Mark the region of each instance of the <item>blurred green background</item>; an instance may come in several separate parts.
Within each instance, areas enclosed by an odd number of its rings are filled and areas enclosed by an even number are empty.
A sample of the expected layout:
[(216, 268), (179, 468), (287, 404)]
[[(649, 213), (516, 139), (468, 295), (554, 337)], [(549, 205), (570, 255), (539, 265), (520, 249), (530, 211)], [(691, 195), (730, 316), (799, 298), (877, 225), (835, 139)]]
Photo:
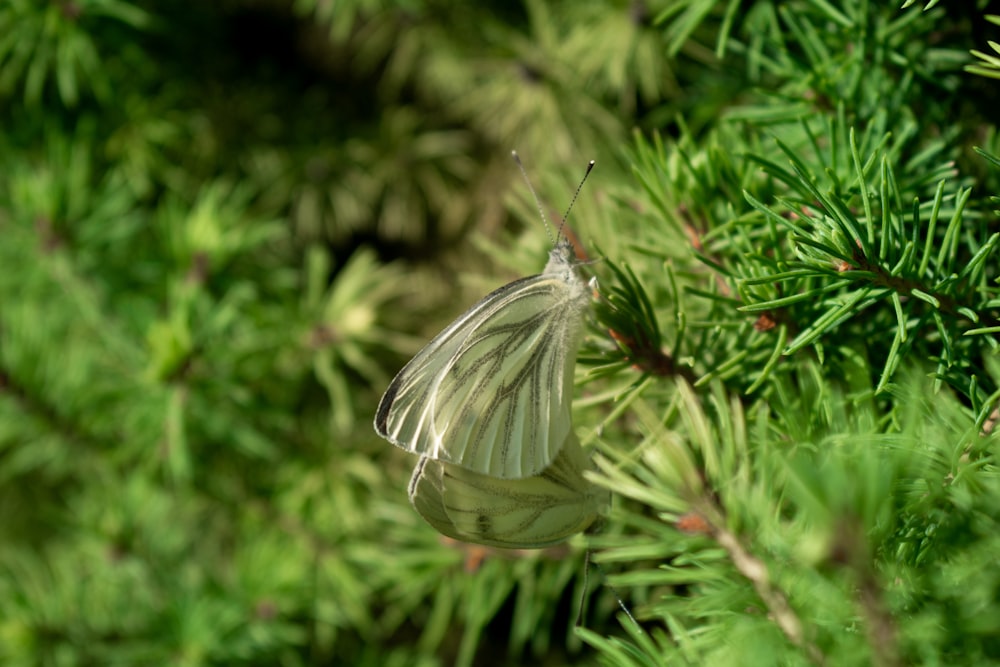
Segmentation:
[[(744, 640), (717, 662), (671, 644), (699, 634), (671, 612), (641, 614), (648, 636), (618, 616), (618, 595), (638, 609), (670, 594), (679, 600), (713, 578), (658, 580), (649, 575), (688, 545), (697, 567), (720, 567), (717, 548), (672, 527), (680, 506), (660, 505), (671, 474), (642, 477), (660, 496), (632, 480), (632, 505), (618, 501), (600, 542), (626, 573), (615, 592), (584, 566), (585, 535), (548, 551), (502, 553), (444, 541), (407, 505), (406, 485), (414, 460), (374, 435), (371, 417), (393, 373), (442, 326), (495, 286), (541, 270), (551, 243), (509, 151), (517, 148), (549, 218), (558, 221), (590, 159), (598, 162), (568, 222), (596, 262), (589, 267), (620, 300), (592, 328), (583, 355), (598, 379), (586, 385), (577, 416), (585, 444), (623, 452), (679, 414), (672, 376), (721, 382), (705, 399), (719, 432), (688, 426), (708, 441), (739, 445), (742, 421), (727, 422), (723, 390), (765, 397), (834, 428), (836, 410), (812, 409), (831, 394), (821, 382), (832, 376), (877, 408), (851, 425), (905, 421), (870, 395), (890, 360), (934, 357), (919, 342), (900, 350), (892, 305), (839, 331), (844, 347), (809, 348), (824, 370), (776, 362), (783, 345), (761, 334), (760, 312), (738, 312), (740, 304), (786, 296), (768, 276), (799, 260), (765, 205), (794, 200), (795, 155), (857, 215), (869, 200), (850, 156), (861, 153), (866, 175), (899, 188), (899, 208), (922, 223), (940, 182), (959, 266), (988, 245), (997, 170), (973, 146), (996, 152), (994, 63), (980, 56), (978, 76), (963, 70), (997, 33), (980, 3), (754, 2), (685, 0), (484, 3), (297, 0), (3, 0), (0, 17), (0, 663), (12, 665), (476, 665), (657, 664), (669, 654), (693, 664), (736, 664), (760, 640), (759, 664), (818, 664), (815, 651), (779, 632), (759, 634), (778, 604), (758, 587), (728, 588), (727, 610), (690, 612), (721, 636)], [(974, 418), (939, 409), (955, 433), (983, 420), (994, 383), (974, 344), (937, 366)], [(853, 664), (872, 635), (821, 630), (815, 644), (836, 664)], [(793, 338), (818, 316), (823, 299), (814, 295), (777, 323)], [(793, 585), (801, 610), (830, 609), (837, 628), (853, 627), (852, 606), (822, 606)], [(915, 625), (904, 633), (907, 657), (934, 655), (940, 646)], [(843, 525), (825, 515), (809, 522), (817, 553)], [(831, 561), (778, 549), (774, 562), (801, 561), (819, 578)], [(787, 443), (789, 430), (759, 423), (752, 442)], [(749, 509), (728, 525), (772, 539), (780, 530), (752, 532)], [(850, 578), (809, 590), (851, 596)], [(957, 212), (962, 186), (976, 190), (966, 218)], [(957, 654), (997, 657), (971, 638)], [(755, 590), (766, 603), (759, 615), (741, 616)], [(609, 322), (639, 347), (624, 349), (607, 331)], [(971, 617), (1000, 608), (993, 600), (966, 607)], [(782, 521), (792, 514), (761, 507), (759, 515)], [(857, 492), (893, 494), (889, 482)]]

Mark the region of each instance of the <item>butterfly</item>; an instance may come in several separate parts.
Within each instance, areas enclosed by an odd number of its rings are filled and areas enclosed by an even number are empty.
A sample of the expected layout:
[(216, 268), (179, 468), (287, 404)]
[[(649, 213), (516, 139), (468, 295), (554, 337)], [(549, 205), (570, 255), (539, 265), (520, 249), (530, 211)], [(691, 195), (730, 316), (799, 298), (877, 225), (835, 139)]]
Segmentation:
[(552, 463), (571, 431), (571, 403), (575, 358), (591, 297), (587, 283), (575, 272), (572, 246), (564, 239), (555, 246), (542, 273), (514, 281), (488, 294), (428, 343), (394, 378), (379, 403), (374, 422), (376, 432), (397, 446), (421, 456), (499, 479), (518, 479), (537, 475)]
[(409, 485), (410, 502), (419, 514), (440, 533), (457, 540), (504, 548), (539, 548), (559, 543), (590, 526), (609, 499), (609, 492), (587, 482), (581, 473), (591, 464), (572, 430), (552, 464), (539, 474), (520, 479), (498, 479), (425, 456), (420, 458)]

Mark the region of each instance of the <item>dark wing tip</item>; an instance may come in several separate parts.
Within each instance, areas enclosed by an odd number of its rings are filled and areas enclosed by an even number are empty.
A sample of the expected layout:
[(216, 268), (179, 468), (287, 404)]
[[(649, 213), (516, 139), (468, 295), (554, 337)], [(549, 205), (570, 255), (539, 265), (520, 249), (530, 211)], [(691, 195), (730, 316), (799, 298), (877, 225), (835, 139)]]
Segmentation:
[(398, 391), (399, 384), (395, 379), (387, 389), (379, 403), (375, 416), (374, 423), (374, 427), (378, 435), (385, 438), (388, 438), (387, 422), (388, 416)]

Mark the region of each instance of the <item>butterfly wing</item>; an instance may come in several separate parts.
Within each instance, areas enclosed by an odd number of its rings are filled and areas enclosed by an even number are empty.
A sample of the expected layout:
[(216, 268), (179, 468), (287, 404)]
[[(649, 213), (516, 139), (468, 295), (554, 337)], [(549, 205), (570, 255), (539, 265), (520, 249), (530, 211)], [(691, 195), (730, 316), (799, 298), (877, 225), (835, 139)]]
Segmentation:
[(503, 479), (519, 479), (539, 473), (551, 463), (571, 430), (572, 381), (576, 350), (583, 330), (583, 314), (589, 306), (590, 297), (585, 283), (573, 272), (567, 249), (559, 245), (544, 273), (516, 281), (490, 293), (425, 346), (398, 374), (382, 397), (375, 419), (375, 431), (397, 446), (430, 459), (461, 466), (477, 473)]
[(590, 465), (575, 435), (570, 434), (551, 466), (540, 474), (522, 479), (497, 479), (427, 457), (421, 457), (408, 487), (411, 503), (420, 515), (440, 533), (458, 540), (505, 548), (539, 548), (559, 543), (590, 526), (609, 499), (608, 492), (592, 485), (583, 478), (582, 471)]

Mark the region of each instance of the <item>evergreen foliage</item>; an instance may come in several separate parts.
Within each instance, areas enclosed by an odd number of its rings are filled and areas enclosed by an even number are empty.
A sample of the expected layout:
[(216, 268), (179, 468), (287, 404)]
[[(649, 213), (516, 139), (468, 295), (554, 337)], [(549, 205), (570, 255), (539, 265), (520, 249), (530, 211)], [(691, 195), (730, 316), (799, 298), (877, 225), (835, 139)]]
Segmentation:
[[(997, 21), (984, 2), (906, 2), (900, 7), (858, 0), (461, 3), (279, 0), (190, 3), (141, 0), (7, 0), (0, 8), (0, 627), (0, 663), (12, 665), (497, 665), (1000, 664), (1000, 476), (997, 468), (1000, 156), (995, 119)], [(593, 322), (579, 358), (575, 428), (598, 462), (589, 479), (614, 491), (613, 507), (596, 531), (554, 549), (506, 552), (443, 541), (406, 503), (406, 481), (414, 461), (374, 435), (371, 414), (391, 375), (442, 325), (493, 286), (540, 269), (549, 243), (508, 151), (517, 147), (547, 207), (557, 212), (592, 157), (598, 164), (568, 222), (597, 280)], [(587, 581), (584, 551), (599, 565)]]

